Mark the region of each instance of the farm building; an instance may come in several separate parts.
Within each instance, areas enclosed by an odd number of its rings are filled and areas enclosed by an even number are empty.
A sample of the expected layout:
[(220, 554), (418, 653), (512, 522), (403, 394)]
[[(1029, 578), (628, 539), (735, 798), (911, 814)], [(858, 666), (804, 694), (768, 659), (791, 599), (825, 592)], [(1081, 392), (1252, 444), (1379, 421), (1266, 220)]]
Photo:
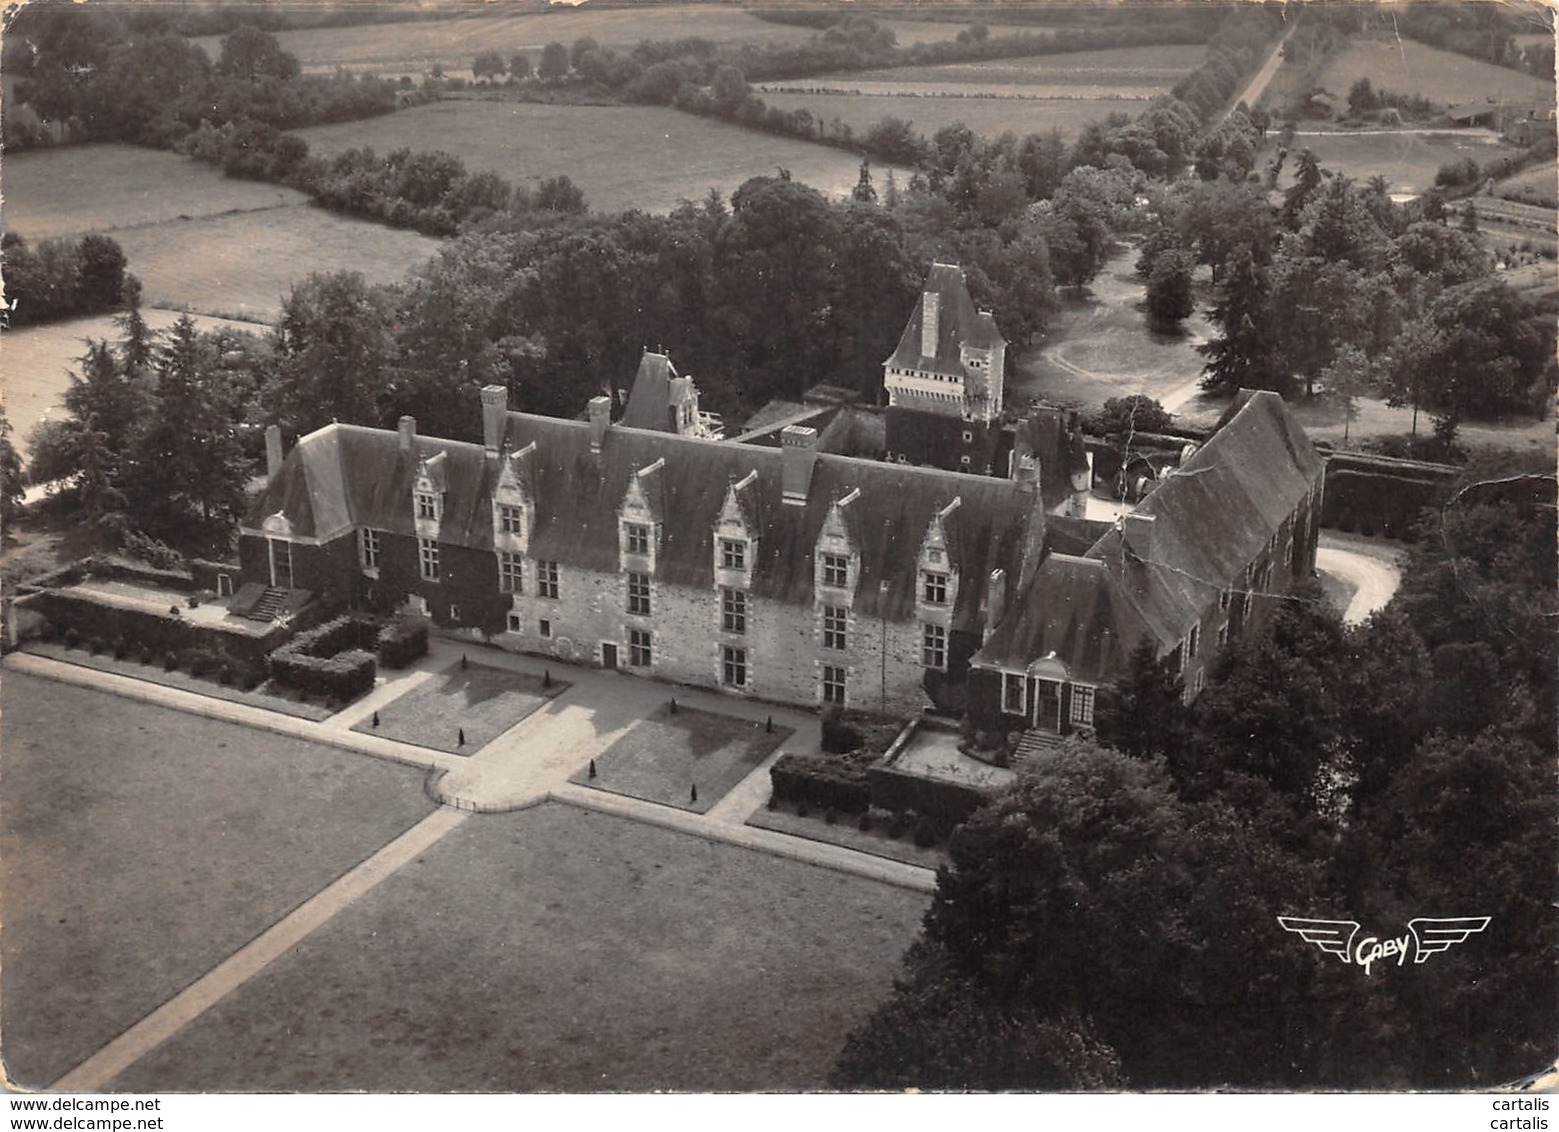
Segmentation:
[(1181, 659), (1193, 694), (1211, 655), (1313, 567), (1322, 464), (1277, 395), (1245, 394), (1207, 444), (1118, 526), (1048, 514), (1038, 460), (1022, 460), (1011, 480), (818, 452), (816, 429), (785, 425), (779, 447), (729, 443), (612, 423), (608, 398), (592, 399), (588, 420), (568, 421), (508, 411), (502, 386), (483, 390), (483, 445), (426, 437), (405, 417), (396, 431), (333, 424), (302, 438), (285, 458), (273, 436), (268, 486), (241, 528), (240, 555), (245, 582), (234, 608), (262, 606), (305, 589), (356, 607), (417, 609), (446, 629), (478, 633), (501, 646), (789, 704), (842, 705), (900, 713), (967, 706), (980, 725), (1057, 731), (1091, 723), (1092, 690), (1109, 681), (1140, 636)]

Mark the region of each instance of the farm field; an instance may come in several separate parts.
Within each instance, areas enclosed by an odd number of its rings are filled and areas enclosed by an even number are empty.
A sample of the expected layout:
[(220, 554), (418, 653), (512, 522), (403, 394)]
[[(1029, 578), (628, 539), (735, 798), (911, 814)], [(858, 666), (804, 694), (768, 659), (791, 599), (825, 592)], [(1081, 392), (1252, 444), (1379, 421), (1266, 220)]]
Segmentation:
[(1556, 184), (1555, 170), (1552, 164), (1541, 164), (1496, 184), (1495, 195), (1503, 199), (1552, 208), (1559, 207), (1559, 188)]
[[(283, 48), (297, 56), (304, 71), (332, 71), (339, 66), (355, 72), (374, 72), (382, 75), (423, 74), (437, 61), (451, 75), (467, 73), (476, 54), (489, 50), (529, 53), (533, 66), (546, 42), (571, 43), (587, 35), (607, 47), (625, 50), (646, 39), (677, 39), (697, 36), (725, 44), (783, 45), (804, 43), (816, 33), (813, 29), (766, 22), (742, 11), (709, 6), (658, 8), (649, 13), (632, 10), (578, 11), (562, 10), (507, 16), (478, 16), (439, 20), (280, 32), (277, 37)], [(894, 19), (888, 22), (901, 45), (953, 38), (962, 26)], [(220, 54), (221, 36), (192, 39), (214, 60)]]
[(115, 143), (99, 143), (20, 152), (4, 159), (4, 215), (6, 228), (32, 240), (96, 231), (115, 232), (121, 229), (192, 218), (277, 208), (305, 203), (309, 198), (297, 190), (258, 182), (228, 178), (217, 169), (174, 153)]
[(371, 284), (396, 282), (434, 256), (440, 241), (419, 234), (337, 215), (309, 204), (289, 208), (177, 221), (114, 233), (128, 257), (130, 269), (142, 278), (146, 304), (261, 322), (274, 322), (292, 286), (314, 272), (359, 271)]
[[(63, 397), (70, 384), (69, 374), (85, 351), (88, 339), (118, 340), (119, 334), (113, 316), (107, 315), (6, 331), (0, 341), (0, 370), (6, 416), (15, 431), (12, 439), (25, 461), (28, 434), (40, 421), (63, 415)], [(252, 324), (195, 315), (194, 321), (201, 330), (227, 329), (262, 332), (265, 328)], [(142, 308), (147, 324), (160, 331), (172, 325), (179, 316), (177, 311)]]
[(1206, 46), (1178, 44), (1153, 47), (1132, 47), (1042, 55), (979, 62), (896, 68), (821, 77), (815, 81), (820, 84), (901, 83), (912, 88), (924, 84), (957, 84), (975, 90), (1021, 87), (1100, 86), (1112, 89), (1128, 88), (1147, 97), (1163, 92), (1203, 62)]
[(1437, 103), (1446, 105), (1488, 99), (1500, 99), (1507, 103), (1533, 103), (1552, 107), (1555, 96), (1554, 83), (1520, 71), (1494, 65), (1407, 39), (1364, 37), (1356, 36), (1334, 57), (1321, 75), (1320, 86), (1342, 98), (1357, 79), (1367, 77), (1375, 89), (1402, 94), (1419, 94)]
[(943, 127), (961, 123), (980, 134), (992, 138), (1008, 130), (1020, 136), (1059, 129), (1063, 136), (1072, 137), (1093, 122), (1101, 121), (1114, 111), (1136, 115), (1144, 106), (1144, 102), (1118, 98), (1036, 98), (1025, 96), (987, 97), (782, 93), (765, 93), (760, 96), (768, 104), (787, 110), (805, 109), (824, 123), (839, 119), (858, 135), (888, 116), (909, 120), (918, 132), (928, 137)]
[[(1344, 174), (1361, 182), (1376, 174), (1386, 176), (1393, 194), (1418, 195), (1434, 187), (1436, 173), (1441, 165), (1470, 155), (1481, 163), (1519, 153), (1519, 149), (1502, 143), (1492, 131), (1472, 130), (1425, 133), (1413, 131), (1300, 131), (1295, 136), (1281, 182), (1282, 188), (1291, 184), (1298, 154), (1307, 147), (1314, 152), (1323, 168)], [(1271, 142), (1261, 161), (1270, 160)]]
[(592, 210), (611, 211), (635, 208), (648, 212), (668, 212), (684, 200), (702, 200), (713, 186), (727, 195), (747, 179), (787, 167), (795, 178), (831, 196), (845, 196), (858, 180), (859, 158), (845, 151), (771, 135), (661, 107), (544, 105), (531, 103), (453, 100), (403, 110), (386, 118), (299, 130), (314, 152), (329, 155), (364, 145), (383, 153), (400, 147), (445, 151), (461, 158), (469, 169), (495, 172), (517, 185), (534, 187), (540, 180), (563, 174), (581, 188)]
[(434, 809), (415, 770), (7, 670), (4, 680), (6, 790), (0, 797), (0, 909), (5, 925), (0, 966), (6, 1067), (15, 1083), (43, 1089), (119, 1033), (252, 939), (255, 935)]
[(885, 994), (926, 907), (927, 896), (593, 812), (551, 803), (526, 810), (472, 818), (346, 909), (266, 970), (109, 1084), (109, 1090), (504, 1091), (796, 1090), (820, 1088), (845, 1036)]

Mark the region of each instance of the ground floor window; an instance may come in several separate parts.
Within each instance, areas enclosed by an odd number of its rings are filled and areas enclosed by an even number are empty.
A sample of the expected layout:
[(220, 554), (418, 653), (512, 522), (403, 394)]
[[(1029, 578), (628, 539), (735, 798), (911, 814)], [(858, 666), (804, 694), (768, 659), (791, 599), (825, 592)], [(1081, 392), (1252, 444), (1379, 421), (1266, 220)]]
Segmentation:
[(523, 560), (520, 554), (506, 552), (498, 552), (499, 576), (499, 590), (504, 593), (519, 594), (523, 592)]
[(1070, 717), (1072, 723), (1088, 726), (1093, 724), (1095, 689), (1088, 686), (1074, 684), (1072, 687)]
[(846, 701), (846, 669), (841, 666), (825, 665), (822, 669), (822, 699), (825, 704), (845, 705)]
[(1024, 675), (1017, 673), (1002, 673), (1002, 711), (1008, 714), (1025, 715)]
[(511, 611), (507, 615), (506, 623), (507, 631), (513, 633), (518, 633), (522, 631), (522, 622), (520, 613)]
[(923, 637), (922, 666), (929, 669), (945, 670), (947, 665), (947, 629), (943, 626), (930, 623), (923, 625)]
[(738, 688), (745, 688), (747, 684), (747, 653), (745, 648), (730, 646), (722, 646), (722, 683), (727, 686)]
[(539, 622), (539, 634), (541, 638), (546, 639), (551, 638), (552, 634), (552, 625), (550, 620), (542, 618)]
[(629, 665), (636, 667), (649, 667), (652, 663), (652, 633), (648, 630), (630, 629), (628, 633), (629, 641)]

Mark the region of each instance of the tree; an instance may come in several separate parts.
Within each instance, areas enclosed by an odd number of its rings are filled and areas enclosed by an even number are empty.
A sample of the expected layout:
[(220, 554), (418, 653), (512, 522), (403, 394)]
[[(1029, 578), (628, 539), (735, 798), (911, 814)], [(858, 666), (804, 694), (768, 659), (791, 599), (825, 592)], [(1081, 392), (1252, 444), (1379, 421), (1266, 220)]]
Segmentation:
[(1189, 253), (1179, 249), (1171, 249), (1158, 256), (1151, 271), (1146, 288), (1146, 302), (1150, 323), (1161, 330), (1171, 330), (1195, 311), (1193, 284), (1194, 264)]
[(124, 299), (126, 279), (126, 257), (120, 245), (110, 237), (94, 233), (82, 238), (79, 247), (79, 270), (76, 286), (78, 308), (84, 310), (105, 310), (119, 306)]
[(8, 525), (20, 510), (27, 480), (20, 457), (11, 440), (12, 428), (5, 416), (4, 407), (0, 404), (0, 523)]
[(532, 72), (532, 65), (529, 56), (523, 52), (516, 52), (510, 58), (508, 65), (509, 76), (518, 81), (528, 79)]
[(390, 305), (387, 293), (369, 286), (358, 272), (339, 272), (327, 275), (315, 273), (296, 286), (284, 304), (275, 337), (277, 368), (267, 400), (286, 430), (297, 436), (333, 422), (371, 425), (382, 423), (381, 402), (384, 395), (384, 373), (393, 356), (394, 344), (390, 332)]
[(480, 80), (490, 80), (504, 75), (508, 69), (501, 52), (492, 50), (482, 52), (476, 55), (473, 61), (472, 70), (474, 77)]
[(871, 204), (877, 202), (877, 194), (873, 184), (868, 160), (863, 159), (860, 169), (858, 181), (852, 192), (852, 199), (859, 203)]
[(1159, 660), (1154, 642), (1145, 636), (1131, 652), (1126, 670), (1113, 688), (1100, 691), (1096, 708), (1096, 727), (1100, 743), (1136, 759), (1165, 758), (1178, 782), (1186, 783), (1190, 714), (1184, 703), (1184, 687), (1178, 672), (1168, 657)]
[(715, 72), (711, 86), (711, 95), (720, 114), (726, 117), (733, 117), (752, 99), (752, 89), (739, 69), (729, 64), (719, 67)]
[(1347, 98), (1350, 114), (1360, 116), (1368, 112), (1379, 108), (1379, 101), (1373, 90), (1372, 85), (1368, 77), (1362, 76), (1351, 85)]
[(1220, 297), (1209, 316), (1220, 327), (1221, 335), (1196, 349), (1209, 360), (1203, 370), (1202, 388), (1210, 391), (1231, 393), (1241, 388), (1270, 389), (1287, 393), (1290, 382), (1278, 370), (1268, 329), (1268, 276), (1247, 250), (1239, 249), (1232, 254), (1228, 273), (1220, 289)]
[(297, 58), (282, 49), (276, 37), (249, 25), (242, 25), (223, 39), (221, 53), (215, 68), (217, 75), (253, 81), (268, 77), (285, 81), (296, 77), (300, 72)]
[(545, 83), (555, 83), (565, 77), (569, 70), (569, 50), (561, 43), (553, 41), (544, 46), (536, 74)]
[(1345, 427), (1342, 443), (1347, 448), (1351, 422), (1358, 415), (1357, 398), (1371, 389), (1372, 370), (1368, 360), (1360, 349), (1351, 345), (1343, 345), (1332, 361), (1320, 374), (1319, 381), (1326, 393), (1341, 402), (1344, 411)]

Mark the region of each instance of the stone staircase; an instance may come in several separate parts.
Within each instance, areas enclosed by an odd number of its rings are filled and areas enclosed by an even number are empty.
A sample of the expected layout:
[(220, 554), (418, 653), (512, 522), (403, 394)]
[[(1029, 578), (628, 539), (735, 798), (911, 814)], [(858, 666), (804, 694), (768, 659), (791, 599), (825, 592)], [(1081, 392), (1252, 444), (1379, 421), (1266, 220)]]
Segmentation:
[(1062, 736), (1053, 732), (1040, 729), (1029, 729), (1024, 732), (1014, 752), (1013, 761), (1014, 765), (1019, 765), (1033, 758), (1053, 754), (1059, 751), (1062, 745)]
[(282, 588), (272, 587), (266, 589), (256, 604), (245, 616), (252, 620), (263, 622), (273, 622), (282, 612), (286, 602), (288, 591)]

